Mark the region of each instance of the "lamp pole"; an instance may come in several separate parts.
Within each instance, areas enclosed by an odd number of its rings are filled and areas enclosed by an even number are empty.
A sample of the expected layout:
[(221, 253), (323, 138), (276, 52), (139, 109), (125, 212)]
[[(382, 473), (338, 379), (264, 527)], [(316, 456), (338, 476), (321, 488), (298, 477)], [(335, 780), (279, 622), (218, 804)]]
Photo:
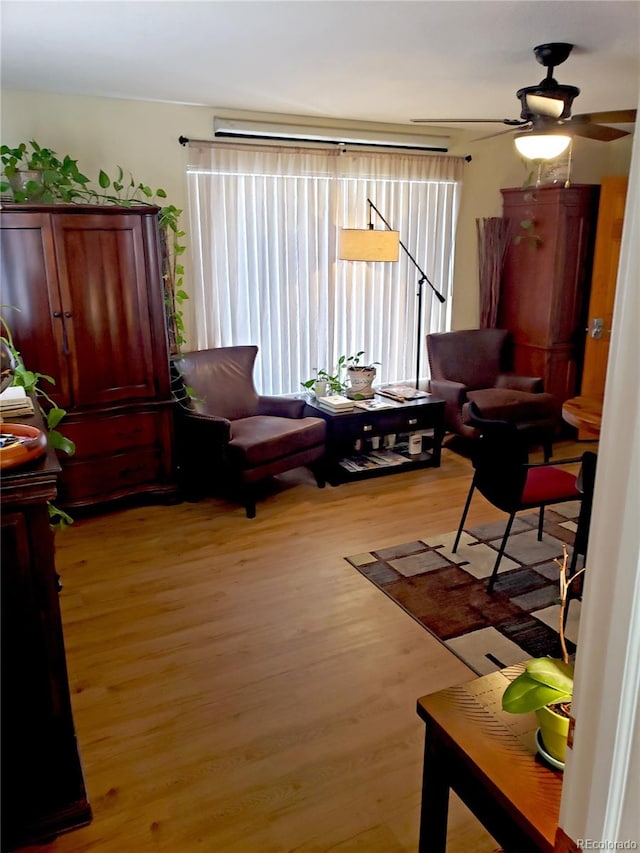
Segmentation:
[[(420, 343), (421, 335), (422, 313), (422, 290), (425, 282), (430, 286), (435, 295), (441, 303), (445, 303), (445, 298), (434, 286), (403, 242), (399, 239), (399, 244), (408, 257), (412, 262), (420, 274), (417, 293), (418, 299), (417, 317), (416, 364), (416, 373), (415, 388), (419, 389), (420, 361), (420, 356), (421, 348)], [(369, 228), (372, 228), (371, 219), (371, 210), (372, 208), (382, 221), (388, 230), (393, 230), (387, 221), (370, 199), (366, 199), (369, 206)]]

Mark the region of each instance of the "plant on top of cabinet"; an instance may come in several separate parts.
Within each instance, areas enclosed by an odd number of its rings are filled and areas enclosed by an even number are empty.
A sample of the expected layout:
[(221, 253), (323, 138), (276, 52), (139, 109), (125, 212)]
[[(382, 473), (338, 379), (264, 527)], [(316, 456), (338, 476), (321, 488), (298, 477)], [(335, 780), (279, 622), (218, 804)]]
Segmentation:
[(159, 218), (165, 299), (170, 350), (172, 356), (178, 355), (185, 341), (182, 303), (189, 297), (184, 289), (184, 268), (180, 259), (186, 250), (183, 240), (186, 232), (180, 228), (179, 222), (182, 211), (173, 205), (166, 205), (167, 193), (162, 187), (154, 190), (117, 166), (116, 177), (111, 177), (104, 169), (100, 169), (96, 188), (92, 187), (90, 179), (79, 170), (77, 162), (68, 155), (63, 156), (31, 139), (12, 148), (6, 145), (0, 146), (0, 159), (3, 175), (0, 179), (0, 194), (12, 193), (12, 200), (17, 203), (75, 203), (104, 204), (132, 207), (139, 205), (152, 205), (160, 208)]

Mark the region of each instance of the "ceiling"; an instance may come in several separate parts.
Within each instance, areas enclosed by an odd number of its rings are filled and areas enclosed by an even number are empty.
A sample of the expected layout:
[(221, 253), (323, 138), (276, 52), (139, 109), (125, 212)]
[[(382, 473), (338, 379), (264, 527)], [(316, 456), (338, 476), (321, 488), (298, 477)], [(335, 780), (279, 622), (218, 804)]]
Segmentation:
[(413, 118), (512, 118), (520, 116), (516, 89), (541, 82), (547, 70), (536, 62), (532, 47), (548, 41), (566, 41), (575, 44), (571, 57), (553, 74), (559, 82), (580, 87), (573, 113), (637, 107), (640, 71), (640, 3), (633, 0), (564, 0), (445, 0), (431, 3), (418, 0), (295, 0), (288, 2), (257, 0), (156, 2), (152, 0), (113, 0), (109, 2), (1, 0), (1, 83), (7, 89), (156, 101), (321, 118), (333, 118), (406, 124)]

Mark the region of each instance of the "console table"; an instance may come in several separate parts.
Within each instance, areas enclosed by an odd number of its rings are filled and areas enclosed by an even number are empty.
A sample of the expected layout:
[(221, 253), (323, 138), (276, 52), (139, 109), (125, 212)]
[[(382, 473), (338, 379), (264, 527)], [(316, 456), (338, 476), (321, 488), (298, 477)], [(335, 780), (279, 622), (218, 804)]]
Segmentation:
[[(441, 447), (445, 432), (444, 417), (445, 401), (432, 396), (401, 402), (377, 395), (376, 401), (382, 401), (389, 406), (372, 412), (356, 407), (346, 412), (333, 412), (320, 405), (315, 399), (308, 399), (304, 415), (324, 418), (327, 423), (326, 450), (327, 454), (327, 479), (333, 486), (352, 480), (396, 473), (416, 468), (439, 467), (441, 459)], [(410, 434), (420, 434), (420, 450), (416, 453), (409, 453), (408, 441)], [(386, 436), (393, 436), (393, 446), (385, 447)]]
[(444, 853), (446, 845), (449, 790), (455, 792), (502, 847), (511, 853), (552, 853), (557, 829), (563, 774), (547, 767), (537, 755), (534, 741), (537, 724), (535, 714), (508, 714), (501, 709), (501, 697), (506, 687), (523, 669), (518, 665), (418, 699), (417, 711), (426, 726), (419, 850), (423, 853)]

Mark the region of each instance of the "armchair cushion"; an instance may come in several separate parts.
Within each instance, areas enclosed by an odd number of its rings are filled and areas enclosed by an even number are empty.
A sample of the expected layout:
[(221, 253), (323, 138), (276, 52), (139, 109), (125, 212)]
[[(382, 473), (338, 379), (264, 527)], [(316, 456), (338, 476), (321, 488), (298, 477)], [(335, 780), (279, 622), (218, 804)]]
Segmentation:
[(502, 388), (507, 388), (524, 392), (535, 393), (539, 393), (543, 392), (543, 381), (541, 377), (535, 377), (519, 376), (511, 373), (498, 375), (495, 387)]
[(316, 446), (321, 448), (324, 442), (326, 425), (323, 419), (315, 418), (284, 418), (269, 416), (255, 416), (249, 418), (234, 420), (232, 435), (229, 447), (230, 453), (235, 453), (242, 458), (243, 467), (252, 467), (261, 465)]

